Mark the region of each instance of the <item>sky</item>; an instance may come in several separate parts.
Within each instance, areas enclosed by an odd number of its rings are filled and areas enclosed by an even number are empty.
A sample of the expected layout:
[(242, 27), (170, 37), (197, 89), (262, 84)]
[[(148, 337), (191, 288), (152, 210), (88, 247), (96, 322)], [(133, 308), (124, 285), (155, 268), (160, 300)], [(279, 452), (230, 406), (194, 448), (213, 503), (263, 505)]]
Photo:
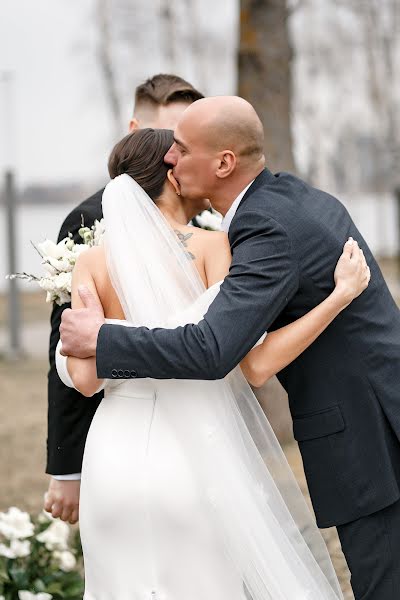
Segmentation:
[[(107, 157), (112, 146), (110, 119), (104, 95), (103, 83), (95, 57), (96, 41), (94, 21), (95, 0), (0, 0), (0, 170), (9, 165), (17, 169), (19, 183), (65, 182), (73, 180), (89, 181), (100, 177), (105, 172)], [(227, 48), (223, 57), (208, 93), (234, 92), (234, 16), (236, 0), (224, 0), (223, 7), (210, 0), (203, 0), (201, 8), (214, 5), (213, 18), (207, 26), (214, 30), (220, 28), (227, 40)], [(144, 48), (139, 48), (132, 66), (137, 77), (132, 77), (133, 87), (142, 79), (164, 69), (160, 48)], [(146, 38), (153, 46), (157, 40), (154, 17), (147, 9)], [(196, 73), (186, 59), (178, 73), (190, 78), (196, 86)], [(132, 108), (130, 94), (124, 105), (128, 122)], [(12, 74), (13, 84), (4, 84), (4, 72)], [(207, 17), (208, 11), (201, 10), (198, 18)], [(183, 47), (180, 52), (183, 61), (188, 54)], [(150, 3), (144, 2), (144, 6), (156, 6), (157, 2)]]
[(101, 98), (101, 79), (90, 75), (96, 67), (94, 59), (90, 65), (90, 55), (83, 47), (79, 47), (81, 40), (85, 41), (85, 14), (89, 7), (87, 1), (71, 2), (44, 0), (33, 2), (26, 0), (3, 0), (0, 7), (0, 71), (12, 71), (14, 82), (11, 101), (5, 101), (6, 92), (4, 81), (0, 84), (1, 96), (1, 165), (10, 164), (15, 167), (21, 181), (66, 180), (77, 177), (92, 177), (98, 169), (96, 163), (102, 160), (101, 143), (105, 133), (104, 116), (105, 108)]

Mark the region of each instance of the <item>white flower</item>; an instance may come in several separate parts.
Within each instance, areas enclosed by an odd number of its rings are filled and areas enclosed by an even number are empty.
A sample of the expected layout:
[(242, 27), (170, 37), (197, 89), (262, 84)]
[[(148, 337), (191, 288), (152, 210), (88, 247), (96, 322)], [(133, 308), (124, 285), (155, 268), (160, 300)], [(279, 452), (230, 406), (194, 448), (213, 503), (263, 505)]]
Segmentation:
[(0, 556), (4, 556), (4, 557), (13, 559), (16, 558), (16, 557), (12, 549), (4, 544), (1, 543), (0, 546)]
[[(56, 518), (49, 512), (43, 509), (42, 510), (39, 514), (37, 520), (40, 523), (47, 523), (56, 520)], [(43, 496), (45, 501), (47, 496), (47, 495), (46, 491)]]
[(43, 263), (45, 267), (45, 264), (49, 264), (53, 267), (57, 274), (58, 273), (67, 272), (72, 270), (73, 266), (70, 261), (70, 256), (66, 256), (61, 259), (57, 259), (50, 257), (46, 257), (46, 263)]
[(60, 568), (65, 572), (71, 571), (75, 568), (76, 564), (76, 559), (73, 553), (67, 550), (63, 551), (55, 551), (54, 556), (59, 562)]
[(19, 600), (50, 600), (54, 597), (51, 594), (42, 592), (36, 594), (26, 590), (19, 590), (18, 593)]
[(43, 262), (43, 267), (47, 274), (51, 276), (53, 276), (57, 274), (57, 270), (50, 264), (46, 262)]
[(64, 521), (58, 520), (54, 520), (47, 529), (36, 536), (38, 541), (45, 544), (46, 548), (51, 551), (56, 550), (68, 550), (68, 539), (70, 531), (68, 525)]
[(83, 252), (88, 250), (88, 245), (81, 243), (83, 244), (75, 244), (73, 251), (72, 250), (75, 259)]
[(55, 286), (54, 279), (50, 277), (43, 277), (39, 282), (39, 286), (46, 291), (50, 292), (54, 292), (55, 290)]
[(11, 543), (11, 547), (12, 549), (15, 553), (17, 557), (25, 557), (29, 555), (31, 551), (31, 544), (29, 540), (12, 540)]
[(103, 240), (102, 239), (105, 232), (105, 227), (104, 218), (100, 220), (102, 221), (95, 220), (94, 225), (94, 235), (93, 237), (95, 246), (96, 245), (101, 245)]
[(20, 510), (16, 507), (10, 507), (7, 512), (0, 512), (0, 533), (9, 540), (26, 538), (32, 536), (34, 532), (34, 526), (31, 521), (29, 514)]
[(40, 243), (36, 244), (36, 246), (40, 253), (44, 257), (51, 257), (55, 259), (60, 259), (64, 255), (65, 249), (65, 244), (60, 243), (56, 245), (53, 241), (46, 239), (45, 241)]
[(30, 554), (31, 548), (30, 541), (26, 540), (22, 541), (17, 539), (12, 539), (9, 547), (4, 544), (0, 544), (0, 555), (13, 559), (20, 557), (25, 557)]
[(90, 246), (92, 246), (93, 240), (93, 231), (87, 227), (86, 227), (79, 229), (79, 234), (82, 239), (84, 244)]
[(71, 251), (72, 251), (75, 245), (75, 244), (74, 240), (70, 238), (66, 238), (67, 241), (65, 243), (67, 249)]
[(51, 303), (57, 299), (58, 298), (55, 298), (53, 293), (48, 291), (46, 297), (46, 303)]
[(60, 306), (71, 301), (71, 297), (69, 292), (60, 291), (56, 297), (54, 297), (54, 301)]
[(54, 279), (54, 283), (55, 287), (57, 290), (66, 291), (70, 293), (71, 291), (72, 276), (71, 273), (67, 272), (62, 272), (55, 276)]
[(64, 238), (57, 244), (57, 248), (59, 252), (59, 258), (62, 258), (68, 255), (69, 251), (70, 239), (71, 238), (67, 237), (65, 238)]
[(196, 219), (200, 225), (200, 226), (205, 228), (209, 228), (213, 230), (220, 230), (221, 228), (222, 218), (220, 214), (215, 212), (216, 211), (211, 212), (206, 210), (196, 217)]

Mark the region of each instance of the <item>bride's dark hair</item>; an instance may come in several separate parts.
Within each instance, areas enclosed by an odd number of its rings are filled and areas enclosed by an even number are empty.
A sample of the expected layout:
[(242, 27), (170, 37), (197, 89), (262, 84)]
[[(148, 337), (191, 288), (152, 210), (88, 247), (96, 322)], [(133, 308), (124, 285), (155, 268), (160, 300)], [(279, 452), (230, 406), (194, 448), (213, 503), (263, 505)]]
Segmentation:
[(173, 130), (147, 128), (133, 131), (115, 145), (109, 158), (108, 168), (111, 179), (125, 173), (132, 177), (146, 192), (155, 203), (161, 194), (166, 180), (167, 172), (170, 167), (164, 163), (163, 158), (173, 143)]

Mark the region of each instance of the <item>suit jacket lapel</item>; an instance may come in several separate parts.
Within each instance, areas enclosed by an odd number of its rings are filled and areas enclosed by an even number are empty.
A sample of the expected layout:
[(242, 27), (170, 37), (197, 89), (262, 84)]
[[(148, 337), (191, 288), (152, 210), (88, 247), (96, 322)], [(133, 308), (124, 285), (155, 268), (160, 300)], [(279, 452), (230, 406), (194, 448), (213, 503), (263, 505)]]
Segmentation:
[[(252, 184), (246, 192), (242, 199), (232, 220), (232, 221), (237, 217), (239, 212), (250, 196), (262, 185), (268, 183), (272, 183), (275, 181), (275, 177), (273, 173), (266, 168), (265, 167), (258, 176), (257, 176)], [(230, 237), (228, 231), (228, 237)]]

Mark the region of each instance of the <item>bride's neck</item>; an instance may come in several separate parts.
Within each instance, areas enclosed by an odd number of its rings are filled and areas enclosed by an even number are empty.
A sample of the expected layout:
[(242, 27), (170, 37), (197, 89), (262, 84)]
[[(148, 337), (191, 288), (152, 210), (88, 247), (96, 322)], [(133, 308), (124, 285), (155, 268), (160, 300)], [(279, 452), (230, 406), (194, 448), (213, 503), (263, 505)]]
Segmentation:
[(187, 215), (178, 196), (177, 195), (176, 199), (170, 196), (166, 198), (161, 196), (157, 202), (157, 206), (167, 220), (171, 226), (182, 225), (187, 225), (191, 218), (191, 216)]

